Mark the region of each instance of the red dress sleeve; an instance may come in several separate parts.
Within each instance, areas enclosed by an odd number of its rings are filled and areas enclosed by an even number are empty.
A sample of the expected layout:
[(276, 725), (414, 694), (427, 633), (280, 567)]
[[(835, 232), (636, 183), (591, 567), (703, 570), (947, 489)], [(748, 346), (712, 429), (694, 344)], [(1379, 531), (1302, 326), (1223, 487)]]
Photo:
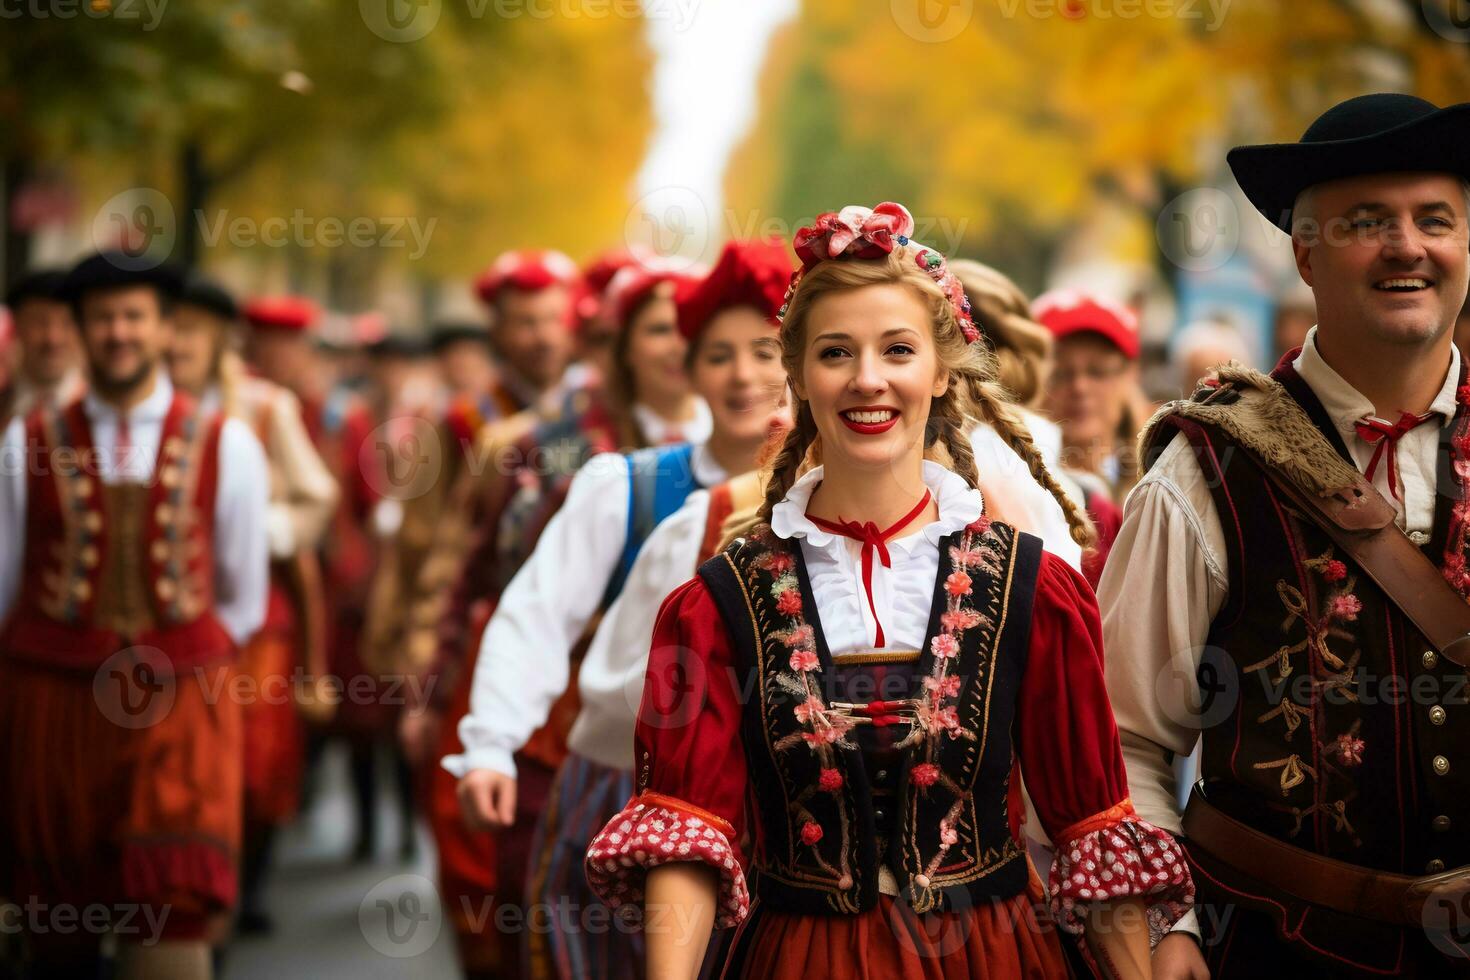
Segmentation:
[(667, 597), (656, 620), (635, 736), (636, 795), (591, 842), (585, 862), (588, 881), (602, 900), (632, 921), (641, 918), (648, 869), (681, 860), (704, 863), (720, 873), (717, 927), (731, 927), (745, 918), (750, 903), (738, 845), (744, 829), (746, 766), (740, 729), (741, 704), (733, 683), (733, 657), (725, 624), (702, 580), (695, 578)]
[(1065, 930), (1079, 932), (1084, 922), (1083, 908), (1093, 902), (1142, 897), (1146, 902), (1153, 941), (1157, 942), (1193, 904), (1194, 886), (1181, 848), (1170, 834), (1139, 819), (1128, 796), (1127, 781), (1117, 730), (1104, 683), (1101, 625), (1096, 598), (1081, 575), (1053, 555), (1044, 552), (1034, 607), (1028, 659), (1019, 700), (1018, 747), (1024, 780), (1043, 825), (1056, 847), (1049, 888), (1054, 918)]

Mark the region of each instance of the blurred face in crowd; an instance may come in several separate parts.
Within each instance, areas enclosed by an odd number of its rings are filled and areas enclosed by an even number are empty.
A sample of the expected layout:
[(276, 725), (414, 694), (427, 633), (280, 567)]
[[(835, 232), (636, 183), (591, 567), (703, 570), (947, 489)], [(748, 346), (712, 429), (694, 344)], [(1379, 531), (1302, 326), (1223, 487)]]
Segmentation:
[(203, 392), (213, 380), (224, 339), (228, 334), (229, 322), (207, 309), (187, 303), (180, 303), (175, 306), (173, 338), (168, 351), (168, 366), (174, 384), (196, 394)]
[(604, 379), (611, 377), (614, 366), (614, 353), (618, 332), (617, 324), (613, 319), (600, 314), (585, 321), (578, 338), (578, 356)]
[(307, 379), (311, 375), (314, 362), (314, 353), (306, 333), (294, 330), (257, 328), (250, 333), (247, 348), (247, 358), (259, 373), (268, 380), (287, 388), (299, 396), (307, 393)]
[(70, 305), (64, 302), (34, 297), (21, 302), (12, 313), (16, 339), (19, 343), (22, 375), (34, 383), (44, 387), (59, 384), (67, 374), (80, 365), (81, 353), (77, 330)]
[(1319, 336), (1325, 345), (1352, 350), (1364, 344), (1410, 347), (1432, 344), (1450, 331), (1465, 300), (1470, 276), (1470, 229), (1464, 183), (1449, 174), (1391, 173), (1329, 181), (1311, 188), (1297, 214), (1293, 245), (1299, 271), (1316, 296)]
[(441, 348), (436, 356), (445, 385), (456, 393), (478, 395), (489, 389), (494, 378), (494, 365), (487, 345), (480, 340), (463, 339), (454, 341)]
[(1275, 352), (1278, 359), (1288, 352), (1304, 345), (1307, 334), (1316, 321), (1316, 311), (1295, 307), (1278, 310), (1273, 327)]
[(764, 439), (774, 416), (783, 411), (786, 380), (777, 333), (754, 307), (738, 306), (724, 309), (713, 316), (700, 334), (689, 361), (690, 376), (694, 389), (710, 406), (714, 432), (720, 439), (738, 443), (758, 442)]
[(89, 291), (80, 300), (80, 330), (89, 365), (92, 384), (105, 399), (126, 398), (151, 380), (155, 368), (168, 349), (172, 333), (171, 317), (158, 291), (148, 284)]
[(1070, 445), (1109, 443), (1118, 431), (1132, 387), (1136, 382), (1136, 368), (1118, 348), (1100, 335), (1089, 333), (1078, 333), (1061, 338), (1054, 348), (1054, 365), (1048, 389), (1047, 404), (1049, 412), (1062, 428), (1065, 442)]
[(946, 392), (950, 376), (939, 360), (929, 308), (914, 288), (896, 282), (827, 291), (814, 300), (805, 321), (801, 374), (796, 392), (807, 403), (822, 441), (824, 459), (839, 456), (853, 469), (872, 469), (890, 466), (921, 453), (933, 399)]
[(568, 362), (572, 341), (568, 324), (571, 310), (571, 294), (564, 286), (554, 286), (533, 292), (506, 290), (498, 299), (498, 315), (493, 334), (496, 348), (513, 371), (538, 388), (549, 388), (559, 380)]
[(651, 406), (666, 406), (679, 403), (689, 394), (690, 384), (686, 366), (688, 343), (677, 328), (677, 313), (674, 301), (669, 295), (655, 295), (643, 304), (630, 318), (623, 357), (631, 376), (637, 400)]

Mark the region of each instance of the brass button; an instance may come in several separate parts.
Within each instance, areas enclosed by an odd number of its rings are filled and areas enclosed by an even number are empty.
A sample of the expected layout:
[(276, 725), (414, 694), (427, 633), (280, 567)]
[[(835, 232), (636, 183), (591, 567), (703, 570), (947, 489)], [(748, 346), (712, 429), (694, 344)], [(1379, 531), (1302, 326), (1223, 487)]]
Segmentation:
[(101, 530), (103, 522), (102, 515), (96, 511), (89, 511), (83, 516), (82, 523), (84, 528), (89, 532), (96, 533)]
[(914, 884), (920, 888), (928, 888), (931, 882), (929, 877), (922, 873), (915, 876), (913, 880)]
[(1451, 819), (1446, 815), (1440, 815), (1433, 818), (1431, 823), (1432, 827), (1435, 831), (1442, 832), (1448, 831), (1451, 825)]
[(175, 516), (173, 507), (167, 504), (160, 504), (156, 507), (154, 517), (157, 524), (161, 526), (165, 526), (171, 524)]
[(1429, 861), (1426, 865), (1426, 872), (1432, 874), (1436, 874), (1445, 870), (1445, 864), (1443, 860), (1435, 858)]
[(91, 495), (93, 488), (92, 480), (88, 477), (84, 476), (80, 476), (75, 480), (74, 485), (76, 493), (81, 497), (87, 497)]
[(73, 594), (78, 601), (85, 602), (90, 598), (91, 592), (91, 587), (88, 581), (79, 579), (72, 584), (71, 589)]
[(176, 466), (169, 465), (163, 467), (160, 472), (160, 480), (165, 487), (173, 488), (178, 486), (181, 481), (180, 469)]
[(1438, 660), (1438, 656), (1434, 650), (1425, 650), (1422, 655), (1422, 664), (1427, 669), (1431, 669), (1435, 667)]
[(1432, 761), (1432, 766), (1436, 774), (1445, 775), (1449, 771), (1450, 765), (1449, 760), (1445, 757), (1441, 755), (1436, 755)]
[(82, 566), (89, 569), (93, 568), (98, 564), (99, 558), (99, 552), (97, 547), (92, 545), (88, 545), (81, 548), (79, 555), (79, 559)]
[(1440, 725), (1444, 724), (1446, 717), (1446, 710), (1441, 706), (1436, 705), (1431, 708), (1429, 712), (1429, 720), (1435, 725)]
[(161, 600), (168, 602), (172, 600), (176, 593), (176, 585), (172, 580), (164, 578), (158, 581), (156, 585), (156, 593)]
[(150, 555), (155, 562), (161, 563), (165, 562), (169, 558), (170, 548), (167, 541), (160, 539), (155, 539), (150, 546)]
[(889, 774), (886, 769), (879, 769), (876, 774), (876, 778), (881, 781), (887, 779)]

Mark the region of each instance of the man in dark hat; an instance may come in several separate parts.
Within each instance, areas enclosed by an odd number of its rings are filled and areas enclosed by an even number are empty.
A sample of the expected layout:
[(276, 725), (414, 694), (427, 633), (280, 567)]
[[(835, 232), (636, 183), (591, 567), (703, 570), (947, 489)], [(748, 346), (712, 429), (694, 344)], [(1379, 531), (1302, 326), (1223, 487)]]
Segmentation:
[[(1470, 590), (1470, 390), (1452, 332), (1470, 282), (1470, 104), (1443, 109), (1404, 95), (1370, 95), (1325, 112), (1298, 143), (1235, 148), (1228, 158), (1241, 187), (1261, 212), (1291, 237), (1299, 274), (1314, 292), (1317, 324), (1268, 376), (1232, 364), (1204, 382), (1192, 399), (1166, 405), (1143, 432), (1146, 475), (1127, 501), (1123, 525), (1100, 585), (1109, 683), (1137, 809), (1146, 819), (1185, 836), (1199, 896), (1197, 940), (1179, 931), (1163, 939), (1154, 956), (1155, 976), (1216, 977), (1445, 975), (1470, 965), (1452, 930), (1470, 880), (1470, 728), (1464, 672), (1422, 605), (1432, 593), (1457, 617)], [(1199, 745), (1199, 779), (1182, 814), (1172, 764)]]
[[(88, 394), (54, 410), (42, 408), (11, 422), (4, 439), (5, 468), (0, 492), (0, 788), (0, 893), (38, 908), (106, 908), (119, 945), (119, 977), (206, 977), (210, 973), (209, 942), (218, 939), (235, 896), (240, 828), (240, 705), (226, 693), (237, 648), (259, 627), (265, 613), (267, 561), (265, 460), (259, 443), (244, 424), (209, 411), (173, 386), (162, 364), (180, 278), (167, 267), (140, 269), (125, 256), (101, 254), (78, 263), (62, 287), (79, 325), (92, 385)], [(103, 929), (60, 930), (32, 917), (24, 922), (37, 976), (96, 976)]]
[(53, 406), (69, 403), (85, 386), (81, 368), (81, 352), (71, 308), (61, 293), (66, 274), (65, 270), (38, 270), (22, 277), (7, 292), (5, 302), (10, 311), (20, 354), (16, 381), (5, 413), (0, 418), (0, 422), (25, 415), (38, 404)]

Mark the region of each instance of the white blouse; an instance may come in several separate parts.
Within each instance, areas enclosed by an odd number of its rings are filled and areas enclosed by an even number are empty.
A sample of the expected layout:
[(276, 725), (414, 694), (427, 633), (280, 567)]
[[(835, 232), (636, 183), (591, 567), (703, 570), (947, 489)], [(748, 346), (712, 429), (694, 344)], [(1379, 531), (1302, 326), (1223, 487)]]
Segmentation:
[[(934, 462), (922, 463), (922, 478), (938, 505), (938, 520), (888, 541), (891, 568), (874, 558), (872, 579), (873, 603), (884, 630), (887, 650), (917, 650), (922, 648), (929, 625), (939, 559), (939, 539), (975, 521), (983, 512), (983, 496), (958, 475)], [(771, 528), (778, 537), (799, 540), (826, 642), (832, 654), (874, 650), (877, 629), (862, 581), (861, 542), (817, 528), (804, 514), (811, 497), (823, 478), (824, 467), (816, 467), (801, 477), (772, 512)], [(837, 515), (850, 520), (854, 515)]]
[(682, 421), (673, 421), (666, 419), (644, 404), (634, 403), (631, 409), (632, 415), (646, 441), (653, 446), (682, 442), (701, 444), (708, 440), (712, 431), (712, 416), (706, 402), (702, 398), (694, 397), (692, 418)]

